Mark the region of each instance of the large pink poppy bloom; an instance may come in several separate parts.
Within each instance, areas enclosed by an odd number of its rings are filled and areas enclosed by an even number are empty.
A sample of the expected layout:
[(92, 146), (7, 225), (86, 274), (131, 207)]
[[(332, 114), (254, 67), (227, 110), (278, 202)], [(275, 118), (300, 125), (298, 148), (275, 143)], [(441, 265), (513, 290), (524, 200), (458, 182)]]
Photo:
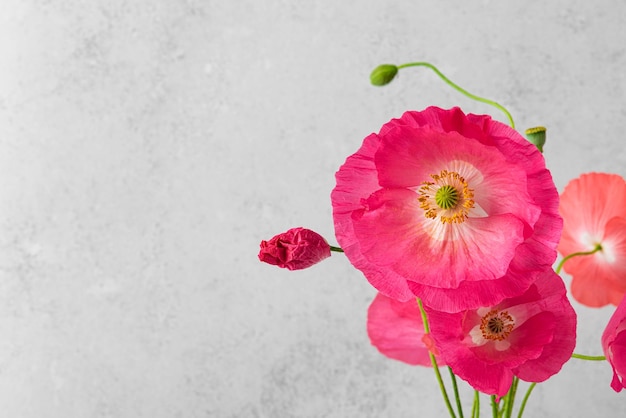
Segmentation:
[(379, 133), (367, 136), (360, 149), (348, 159), (335, 175), (337, 183), (331, 195), (336, 237), (352, 264), (363, 272), (372, 285), (387, 296), (404, 301), (416, 296), (435, 309), (451, 312), (495, 304), (504, 299), (524, 292), (541, 272), (554, 263), (562, 223), (558, 210), (558, 193), (540, 152), (513, 129), (484, 115), (466, 115), (458, 108), (447, 110), (430, 107), (421, 112), (410, 111), (384, 125)]
[(577, 252), (590, 251), (600, 244), (601, 250), (591, 255), (574, 257), (564, 263), (564, 270), (572, 276), (571, 291), (574, 298), (582, 304), (593, 307), (599, 307), (609, 304), (618, 305), (626, 292), (626, 181), (616, 174), (596, 173), (587, 173), (571, 181), (565, 188), (562, 194), (559, 209), (564, 221), (563, 234), (557, 250), (564, 256)]
[(429, 335), (425, 334), (423, 322), (416, 298), (405, 302), (401, 302), (378, 293), (370, 305), (367, 318), (367, 331), (371, 342), (384, 356), (413, 365), (432, 366), (429, 351), (436, 355), (438, 365), (444, 364), (437, 352)]
[(610, 386), (617, 392), (619, 392), (626, 387), (626, 297), (624, 297), (609, 321), (601, 339), (603, 350), (607, 359), (612, 366), (614, 375)]
[(524, 294), (503, 301), (496, 305), (452, 314), (435, 311), (426, 307), (432, 337), (439, 352), (455, 374), (483, 393), (503, 396), (508, 392), (514, 375), (527, 382), (541, 382), (556, 374), (570, 357), (575, 347), (576, 331), (576, 315), (566, 295), (566, 289), (561, 279), (551, 270), (546, 270)]

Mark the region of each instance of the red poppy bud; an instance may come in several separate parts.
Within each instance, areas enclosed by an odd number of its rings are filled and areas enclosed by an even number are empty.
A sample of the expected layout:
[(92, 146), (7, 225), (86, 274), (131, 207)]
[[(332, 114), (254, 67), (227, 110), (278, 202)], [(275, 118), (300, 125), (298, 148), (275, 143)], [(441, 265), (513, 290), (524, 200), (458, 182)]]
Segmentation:
[(294, 228), (275, 236), (268, 241), (262, 241), (260, 245), (259, 259), (264, 262), (291, 270), (298, 270), (307, 268), (317, 263), (330, 256), (330, 246), (322, 236), (311, 230), (300, 227)]

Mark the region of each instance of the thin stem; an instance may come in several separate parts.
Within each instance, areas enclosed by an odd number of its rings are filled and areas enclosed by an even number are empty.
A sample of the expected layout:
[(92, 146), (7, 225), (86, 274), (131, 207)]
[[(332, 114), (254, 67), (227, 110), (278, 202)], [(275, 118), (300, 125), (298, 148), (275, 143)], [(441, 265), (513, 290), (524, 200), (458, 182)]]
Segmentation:
[[(437, 364), (436, 359), (433, 353), (429, 351), (429, 355), (439, 386), (447, 408), (452, 418), (456, 418), (454, 411), (451, 404), (443, 381)], [(416, 298), (423, 322), (425, 334), (429, 334), (430, 332), (427, 316), (422, 303), (420, 299)]]
[(587, 251), (577, 252), (570, 254), (562, 259), (555, 270), (556, 274), (560, 274), (560, 272), (563, 267), (564, 263), (568, 260), (574, 257), (579, 256), (590, 255), (602, 250), (602, 246), (598, 243), (593, 250)]
[(522, 418), (523, 413), (528, 399), (532, 391), (536, 385), (535, 381), (529, 386), (521, 404), (520, 409), (518, 414), (518, 418)]
[(456, 401), (457, 408), (459, 415), (460, 418), (463, 418), (463, 414), (462, 407), (458, 390), (457, 382), (456, 377), (454, 373), (450, 367), (448, 367), (448, 368), (450, 374)]
[(594, 361), (602, 361), (606, 360), (606, 357), (604, 356), (592, 356), (573, 353), (571, 357), (574, 358), (585, 360)]
[(499, 409), (498, 412), (498, 417), (504, 417), (504, 414), (506, 411), (507, 404), (508, 400), (508, 394), (509, 396), (508, 392), (507, 394), (500, 398), (500, 400), (498, 402)]
[(330, 245), (330, 250), (335, 252), (339, 252), (343, 253), (345, 251), (342, 248)]
[(506, 418), (510, 418), (512, 415), (514, 403), (515, 398), (517, 389), (519, 383), (519, 379), (515, 376), (514, 376), (512, 384), (507, 397), (506, 412)]
[(474, 100), (493, 106), (500, 110), (505, 114), (509, 121), (510, 126), (515, 130), (515, 125), (512, 117), (509, 111), (501, 105), (494, 101), (481, 97), (475, 95), (470, 93), (453, 82), (444, 75), (433, 65), (427, 62), (414, 62), (412, 63), (408, 63), (397, 66), (398, 70), (399, 69), (410, 67), (421, 66), (429, 68), (435, 72), (444, 82), (462, 94)]
[(499, 414), (499, 406), (495, 399), (496, 399), (496, 396), (495, 395), (491, 395), (491, 400), (492, 412), (493, 418), (498, 418)]
[(417, 298), (416, 298), (421, 315), (423, 323), (425, 334), (429, 334), (430, 333), (430, 329), (427, 317), (427, 315), (424, 309), (421, 299)]
[(475, 391), (474, 398), (472, 409), (472, 418), (479, 418), (480, 416), (480, 400), (479, 393), (476, 389)]

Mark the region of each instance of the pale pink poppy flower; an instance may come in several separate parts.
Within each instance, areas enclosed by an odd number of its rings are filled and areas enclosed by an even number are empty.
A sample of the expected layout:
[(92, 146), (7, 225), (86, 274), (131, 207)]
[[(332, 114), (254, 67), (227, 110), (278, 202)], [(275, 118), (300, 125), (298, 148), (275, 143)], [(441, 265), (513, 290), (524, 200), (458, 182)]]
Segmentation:
[(626, 182), (620, 175), (601, 173), (587, 173), (571, 181), (565, 188), (562, 194), (559, 209), (564, 221), (563, 234), (557, 250), (565, 257), (571, 253), (590, 251), (600, 245), (600, 250), (594, 254), (574, 257), (565, 262), (563, 270), (572, 276), (571, 291), (573, 297), (582, 304), (593, 307), (599, 307), (609, 304), (618, 305), (626, 292)]

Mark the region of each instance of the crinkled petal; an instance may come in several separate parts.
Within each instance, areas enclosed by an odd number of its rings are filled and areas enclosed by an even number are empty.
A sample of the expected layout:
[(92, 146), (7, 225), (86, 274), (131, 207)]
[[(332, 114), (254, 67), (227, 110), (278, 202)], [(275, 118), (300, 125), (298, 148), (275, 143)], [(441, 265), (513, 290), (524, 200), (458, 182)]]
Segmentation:
[(619, 392), (626, 387), (626, 295), (622, 300), (609, 320), (601, 338), (602, 345), (605, 356), (611, 365), (614, 375), (610, 386), (617, 392)]
[(515, 247), (511, 243), (522, 242), (524, 225), (513, 215), (492, 216), (488, 219), (484, 218), (469, 219), (462, 224), (445, 225), (446, 231), (444, 237), (422, 225), (431, 220), (423, 217), (415, 193), (407, 189), (383, 189), (375, 193), (363, 203), (366, 209), (355, 213), (353, 220), (355, 235), (361, 244), (360, 251), (373, 264), (387, 267), (402, 276), (419, 283), (429, 283), (441, 288), (456, 288), (464, 281), (490, 280), (502, 277), (506, 272), (511, 259), (515, 253)]
[(511, 344), (509, 348), (505, 350), (498, 350), (494, 344), (487, 344), (473, 348), (475, 356), (488, 364), (499, 364), (504, 367), (511, 368), (516, 367), (521, 365), (529, 360), (538, 358), (541, 354), (546, 344), (550, 343), (553, 338), (554, 329), (556, 325), (554, 317), (549, 311), (536, 314), (522, 324), (514, 329), (507, 339), (507, 342)]
[(353, 212), (363, 210), (362, 199), (379, 189), (376, 169), (374, 162), (374, 155), (379, 143), (379, 137), (373, 134), (365, 138), (361, 148), (354, 154), (347, 159), (341, 170), (336, 173), (337, 185), (331, 193), (336, 239), (348, 258), (355, 267), (363, 272), (369, 283), (382, 293), (397, 300), (405, 301), (413, 299), (414, 295), (409, 289), (405, 278), (382, 266), (378, 266), (370, 262), (365, 258), (360, 249), (361, 244), (354, 233)]
[[(429, 348), (424, 341), (425, 333), (421, 315), (416, 299), (406, 302), (400, 302), (385, 296), (379, 293), (372, 302), (368, 310), (367, 330), (371, 343), (385, 356), (413, 365), (432, 366), (429, 354)], [(438, 364), (442, 366), (443, 362), (439, 357)]]
[(479, 358), (470, 346), (465, 345), (466, 336), (463, 332), (463, 320), (466, 313), (456, 313), (450, 314), (432, 310), (426, 307), (432, 336), (441, 356), (457, 376), (466, 381), (473, 387), (481, 392), (503, 396), (507, 393), (512, 381), (513, 374), (509, 369), (498, 363), (486, 362)]
[(626, 183), (623, 178), (616, 174), (598, 173), (587, 173), (569, 182), (561, 195), (559, 210), (564, 220), (563, 234), (557, 250), (565, 256), (575, 252), (593, 250), (595, 242), (603, 239), (605, 226), (614, 217), (626, 218)]
[(609, 220), (604, 229), (604, 234), (601, 244), (602, 250), (590, 255), (574, 257), (564, 263), (564, 271), (573, 276), (571, 287), (573, 297), (582, 304), (592, 307), (600, 307), (610, 304), (618, 305), (626, 291), (626, 218), (615, 218)]
[[(576, 335), (576, 315), (567, 298), (563, 281), (551, 270), (545, 270), (523, 294), (505, 300), (495, 306), (455, 313), (444, 313), (426, 307), (432, 336), (442, 357), (457, 375), (475, 388), (486, 393), (503, 396), (509, 388), (511, 375), (516, 375), (521, 379), (533, 382), (543, 381), (558, 372), (566, 361), (570, 358), (574, 348)], [(493, 310), (504, 312), (512, 317), (515, 325), (512, 331), (501, 341), (490, 340), (486, 334), (475, 336), (472, 332), (480, 322), (479, 317)]]
[(621, 281), (626, 285), (626, 256), (626, 217), (613, 217), (606, 224), (602, 241), (602, 250), (599, 254), (603, 262), (610, 266), (611, 270), (619, 276), (616, 281)]
[(431, 175), (438, 174), (443, 170), (459, 172), (467, 181), (474, 194), (474, 200), (481, 209), (491, 215), (506, 214), (513, 214), (532, 227), (539, 218), (541, 210), (528, 193), (527, 176), (527, 166), (511, 164), (498, 148), (492, 146), (488, 147), (479, 142), (468, 139), (457, 132), (442, 132), (429, 127), (413, 128), (405, 126), (399, 126), (389, 130), (382, 139), (375, 157), (381, 187), (396, 188), (415, 188), (428, 181), (432, 181)]
[[(624, 289), (616, 286), (615, 282), (609, 279), (610, 275), (602, 265), (594, 261), (593, 256), (586, 257), (580, 256), (569, 260), (565, 263), (566, 269), (564, 270), (572, 275), (571, 290), (573, 298), (583, 305), (591, 307), (601, 307), (610, 304), (617, 305), (624, 295)], [(567, 266), (568, 262), (571, 265)]]
[(623, 331), (618, 334), (610, 345), (610, 349), (613, 354), (611, 360), (614, 376), (611, 386), (616, 392), (622, 391), (621, 389), (626, 388), (626, 331)]
[(514, 297), (524, 292), (537, 279), (538, 275), (543, 274), (553, 262), (556, 254), (554, 247), (550, 248), (537, 240), (530, 239), (525, 241), (523, 245), (519, 245), (505, 275), (495, 280), (479, 280), (462, 282), (457, 289), (445, 289), (431, 286), (427, 286), (411, 281), (409, 283), (409, 288), (429, 306), (436, 306), (438, 310), (449, 312), (457, 312), (466, 307), (492, 306), (497, 304), (504, 299)]
[(513, 371), (520, 379), (531, 382), (542, 382), (560, 371), (562, 367), (570, 358), (575, 348), (576, 336), (576, 314), (568, 299), (564, 285), (560, 277), (550, 270), (541, 276), (531, 290), (537, 291), (537, 297), (528, 310), (532, 312), (550, 312), (554, 325), (552, 340), (544, 346), (540, 356), (534, 359), (530, 359), (517, 367)]

